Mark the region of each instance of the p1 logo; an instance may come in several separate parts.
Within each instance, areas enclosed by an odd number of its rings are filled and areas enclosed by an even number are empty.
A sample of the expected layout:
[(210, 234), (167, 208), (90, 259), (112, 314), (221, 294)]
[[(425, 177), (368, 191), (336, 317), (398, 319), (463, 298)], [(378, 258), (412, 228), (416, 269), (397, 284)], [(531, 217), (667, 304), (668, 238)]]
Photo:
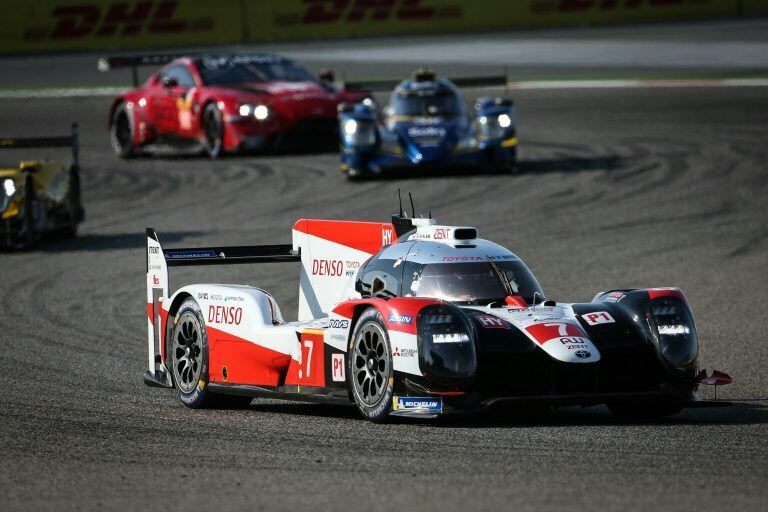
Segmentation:
[(597, 325), (602, 324), (615, 323), (615, 321), (609, 313), (604, 311), (595, 312), (583, 314), (582, 317), (589, 325)]
[(335, 382), (344, 382), (345, 380), (344, 354), (332, 354), (332, 380)]

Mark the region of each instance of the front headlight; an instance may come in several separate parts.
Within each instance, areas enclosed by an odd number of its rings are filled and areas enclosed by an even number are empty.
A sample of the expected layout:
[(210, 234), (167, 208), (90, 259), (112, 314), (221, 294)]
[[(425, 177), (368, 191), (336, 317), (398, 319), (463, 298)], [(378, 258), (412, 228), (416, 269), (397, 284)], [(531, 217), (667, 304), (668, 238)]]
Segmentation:
[(417, 333), (421, 371), (431, 381), (445, 385), (461, 385), (474, 377), (477, 364), (474, 339), (474, 329), (470, 320), (463, 312), (454, 306), (446, 304), (426, 306), (417, 316)]
[(241, 117), (249, 117), (253, 116), (256, 120), (263, 121), (269, 117), (269, 108), (265, 105), (240, 104), (238, 112)]
[(11, 179), (8, 178), (3, 181), (3, 190), (6, 197), (10, 197), (14, 195), (16, 191), (16, 189), (15, 182)]
[(376, 144), (376, 126), (374, 121), (360, 121), (353, 119), (347, 119), (342, 122), (342, 127), (344, 142), (349, 145), (360, 146), (369, 146)]
[(504, 137), (507, 129), (511, 126), (513, 121), (511, 116), (505, 112), (497, 116), (481, 116), (475, 119), (475, 128), (478, 138), (483, 140), (496, 139)]
[(453, 312), (446, 312), (440, 310), (433, 313), (425, 314), (422, 320), (423, 324), (423, 335), (429, 337), (433, 343), (468, 343), (470, 339), (468, 326), (460, 317)]
[(651, 315), (650, 319), (655, 326), (659, 341), (660, 350), (665, 360), (673, 366), (681, 369), (693, 364), (696, 360), (698, 348), (697, 336), (693, 318), (687, 306), (678, 299), (670, 297), (655, 298), (651, 303)]

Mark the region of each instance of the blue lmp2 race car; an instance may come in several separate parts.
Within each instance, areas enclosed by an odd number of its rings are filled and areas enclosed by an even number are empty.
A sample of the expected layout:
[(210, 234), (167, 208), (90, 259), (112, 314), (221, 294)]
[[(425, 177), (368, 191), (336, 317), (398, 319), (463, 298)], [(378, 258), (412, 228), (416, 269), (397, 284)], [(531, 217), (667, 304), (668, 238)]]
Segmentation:
[[(422, 68), (414, 72), (411, 78), (397, 83), (383, 111), (379, 113), (374, 102), (368, 99), (356, 104), (340, 104), (339, 111), (341, 150), (341, 170), (350, 179), (369, 177), (390, 170), (399, 169), (450, 168), (495, 171), (515, 171), (517, 142), (514, 103), (509, 97), (482, 97), (477, 99), (471, 115), (466, 107), (458, 86), (473, 86), (506, 85), (506, 77), (481, 77), (450, 80), (437, 77), (434, 71)], [(392, 87), (388, 82), (361, 82), (357, 84), (347, 84), (347, 88), (362, 87), (371, 90)]]

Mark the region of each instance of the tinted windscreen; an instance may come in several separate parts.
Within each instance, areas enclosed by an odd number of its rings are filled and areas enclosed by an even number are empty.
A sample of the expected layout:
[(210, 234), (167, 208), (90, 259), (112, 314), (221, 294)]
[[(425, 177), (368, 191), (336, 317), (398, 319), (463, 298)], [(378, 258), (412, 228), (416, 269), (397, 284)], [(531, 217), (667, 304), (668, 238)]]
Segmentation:
[[(403, 277), (403, 295), (408, 296), (434, 297), (456, 302), (487, 304), (492, 302), (505, 300), (506, 293), (498, 277), (489, 263), (485, 262), (475, 263), (445, 263), (408, 266)], [(507, 276), (514, 295), (522, 296), (527, 302), (531, 303), (535, 292), (538, 299), (543, 298), (543, 293), (536, 279), (522, 261), (517, 261), (496, 262), (499, 269)]]
[(390, 101), (391, 114), (399, 116), (454, 116), (462, 114), (462, 107), (461, 100), (451, 91), (418, 91), (420, 92), (408, 93), (398, 92), (394, 93)]
[(199, 70), (203, 83), (208, 86), (232, 85), (244, 83), (264, 82), (272, 80), (294, 82), (313, 81), (314, 79), (307, 71), (294, 63), (285, 61), (273, 62), (230, 63), (226, 62), (217, 62), (201, 63)]

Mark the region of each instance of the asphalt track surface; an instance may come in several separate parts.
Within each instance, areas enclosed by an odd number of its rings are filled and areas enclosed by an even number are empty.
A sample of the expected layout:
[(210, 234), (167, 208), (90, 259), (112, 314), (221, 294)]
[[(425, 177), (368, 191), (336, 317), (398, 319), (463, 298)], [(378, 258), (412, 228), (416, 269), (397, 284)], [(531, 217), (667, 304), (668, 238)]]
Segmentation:
[[(348, 183), (340, 177), (336, 152), (233, 157), (215, 161), (193, 155), (159, 156), (123, 161), (110, 154), (105, 126), (108, 97), (0, 102), (0, 134), (49, 134), (77, 120), (81, 123), (84, 197), (88, 217), (76, 239), (47, 241), (28, 253), (0, 253), (0, 510), (178, 509), (259, 510), (431, 509), (436, 510), (552, 510), (605, 508), (611, 510), (764, 510), (768, 502), (768, 391), (765, 308), (768, 298), (767, 157), (768, 87), (517, 91), (522, 172), (517, 175), (437, 174)], [(484, 416), (420, 423), (411, 420), (376, 426), (359, 418), (353, 408), (258, 400), (246, 411), (190, 411), (169, 391), (146, 388), (141, 381), (145, 363), (144, 227), (155, 226), (165, 246), (288, 243), (293, 221), (306, 217), (386, 221), (395, 208), (397, 187), (414, 193), (418, 210), (431, 210), (441, 223), (477, 226), (481, 235), (507, 245), (527, 261), (551, 299), (582, 302), (601, 289), (668, 285), (684, 287), (693, 305), (702, 347), (702, 365), (731, 372), (735, 384), (719, 390), (719, 397), (735, 401), (731, 408), (689, 410), (663, 421), (645, 424), (617, 422), (605, 408), (571, 408), (533, 417)], [(298, 268), (290, 264), (172, 269), (172, 288), (193, 282), (251, 283), (273, 291), (289, 319), (297, 309)]]

